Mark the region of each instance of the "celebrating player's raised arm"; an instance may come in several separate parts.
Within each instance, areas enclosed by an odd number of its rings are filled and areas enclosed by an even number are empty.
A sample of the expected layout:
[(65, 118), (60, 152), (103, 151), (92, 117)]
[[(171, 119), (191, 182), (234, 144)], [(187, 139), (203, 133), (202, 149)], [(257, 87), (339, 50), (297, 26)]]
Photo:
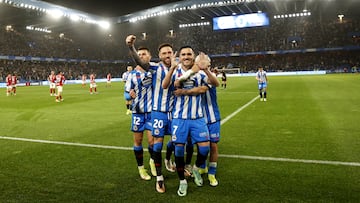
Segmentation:
[(137, 65), (138, 65), (146, 71), (148, 71), (150, 67), (150, 64), (151, 63), (142, 61), (138, 55), (137, 51), (134, 45), (135, 44), (136, 36), (134, 35), (130, 35), (126, 37), (126, 44), (128, 45), (130, 52), (130, 54), (135, 61)]
[(176, 56), (177, 52), (175, 52), (175, 53), (171, 58), (171, 66), (162, 83), (162, 87), (165, 89), (166, 89), (170, 86), (171, 82), (171, 76), (173, 75), (174, 71), (177, 67), (178, 63), (176, 60)]

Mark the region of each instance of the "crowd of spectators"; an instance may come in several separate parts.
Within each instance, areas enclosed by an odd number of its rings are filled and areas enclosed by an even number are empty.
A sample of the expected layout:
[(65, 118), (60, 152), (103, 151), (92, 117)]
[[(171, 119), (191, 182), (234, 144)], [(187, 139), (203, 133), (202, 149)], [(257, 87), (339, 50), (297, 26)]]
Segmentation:
[(121, 74), (127, 69), (123, 64), (105, 63), (107, 64), (99, 63), (73, 63), (65, 62), (25, 61), (0, 60), (0, 82), (4, 82), (6, 77), (8, 73), (16, 74), (20, 82), (33, 81), (42, 81), (47, 79), (51, 71), (58, 73), (59, 71), (64, 72), (64, 75), (67, 80), (81, 80), (81, 76), (85, 74), (89, 76), (91, 73), (95, 74), (97, 78), (105, 78), (108, 73), (112, 73), (112, 77), (121, 78)]
[[(149, 30), (148, 34), (136, 33), (138, 37), (137, 46), (148, 46), (153, 53), (157, 53), (158, 45), (165, 42), (173, 44), (175, 49), (185, 45), (191, 45), (195, 50), (204, 52), (210, 55), (228, 55), (221, 57), (213, 57), (213, 65), (224, 68), (240, 68), (242, 72), (248, 72), (255, 71), (258, 65), (266, 66), (267, 71), (313, 70), (324, 69), (330, 71), (344, 70), (359, 67), (360, 25), (360, 20), (355, 18), (341, 21), (337, 18), (318, 18), (304, 17), (302, 18), (272, 19), (270, 25), (271, 26), (228, 31), (213, 31), (211, 26), (180, 28), (176, 29), (170, 34), (168, 30), (159, 28), (154, 31)], [(24, 81), (45, 80), (51, 71), (63, 71), (68, 79), (79, 79), (82, 74), (96, 73), (97, 78), (104, 78), (109, 71), (115, 77), (120, 77), (125, 70), (128, 57), (128, 51), (124, 42), (126, 34), (110, 35), (75, 34), (43, 33), (21, 29), (0, 29), (0, 56), (24, 56), (91, 60), (115, 60), (122, 61), (122, 63), (65, 62), (8, 60), (4, 59), (0, 61), (0, 82), (4, 80), (8, 73), (15, 73)], [(319, 48), (350, 47), (356, 47), (351, 51), (333, 51), (309, 53), (261, 54), (246, 56), (230, 57), (230, 53), (237, 53)]]

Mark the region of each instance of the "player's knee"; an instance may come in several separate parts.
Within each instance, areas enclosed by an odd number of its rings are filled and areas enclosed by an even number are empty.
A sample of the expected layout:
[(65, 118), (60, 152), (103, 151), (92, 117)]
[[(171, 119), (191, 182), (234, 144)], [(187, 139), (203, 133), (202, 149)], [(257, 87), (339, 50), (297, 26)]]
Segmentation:
[(199, 146), (198, 149), (198, 153), (199, 153), (204, 156), (205, 156), (209, 153), (210, 149), (210, 147), (208, 146)]
[(136, 151), (142, 151), (143, 149), (143, 147), (141, 146), (133, 146), (133, 150)]
[(161, 152), (163, 145), (163, 143), (161, 142), (157, 142), (159, 143), (154, 143), (153, 150), (156, 152)]
[(178, 157), (184, 157), (184, 146), (178, 145), (176, 145), (175, 148), (175, 156)]

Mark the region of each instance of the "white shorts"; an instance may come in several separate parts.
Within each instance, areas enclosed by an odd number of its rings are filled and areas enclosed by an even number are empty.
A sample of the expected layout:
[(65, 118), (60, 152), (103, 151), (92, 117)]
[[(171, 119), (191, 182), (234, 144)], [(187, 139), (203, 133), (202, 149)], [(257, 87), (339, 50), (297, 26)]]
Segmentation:
[(56, 83), (50, 83), (49, 87), (50, 85), (50, 89), (54, 89), (56, 85), (54, 84)]
[(7, 90), (11, 90), (13, 87), (14, 86), (11, 85), (7, 86)]
[(63, 86), (57, 86), (58, 93), (64, 92), (63, 91)]
[(90, 83), (90, 88), (96, 88), (96, 86), (97, 88), (96, 83)]
[(109, 83), (107, 84), (111, 83), (111, 80), (106, 82)]

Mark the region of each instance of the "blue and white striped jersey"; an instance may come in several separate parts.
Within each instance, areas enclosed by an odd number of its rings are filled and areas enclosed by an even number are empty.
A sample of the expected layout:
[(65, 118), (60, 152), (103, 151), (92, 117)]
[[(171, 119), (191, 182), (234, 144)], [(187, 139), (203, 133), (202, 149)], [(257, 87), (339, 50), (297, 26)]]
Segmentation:
[(220, 118), (220, 113), (217, 101), (217, 97), (216, 88), (215, 86), (210, 86), (208, 92), (207, 90), (205, 94), (202, 94), (203, 98), (203, 102), (204, 116), (207, 124), (208, 123), (214, 123), (218, 121), (220, 121), (221, 117)]
[(142, 72), (137, 70), (133, 70), (128, 77), (125, 87), (125, 91), (129, 93), (132, 88), (136, 93), (136, 97), (133, 99), (132, 110), (133, 113), (147, 113), (151, 112), (152, 89), (152, 76), (150, 72)]
[(152, 73), (152, 77), (153, 81), (152, 80), (153, 88), (153, 92), (152, 109), (153, 111), (166, 112), (171, 112), (172, 108), (173, 98), (172, 90), (170, 88), (166, 89), (162, 88), (162, 83), (165, 77), (168, 72), (168, 67), (166, 67), (163, 63), (159, 63), (155, 64), (156, 63), (150, 63), (150, 69)]
[(266, 71), (262, 70), (264, 71), (259, 71), (256, 73), (256, 77), (260, 79), (262, 82), (259, 81), (258, 83), (262, 83), (266, 82)]
[[(199, 95), (190, 95), (174, 96), (173, 114), (173, 118), (184, 119), (196, 119), (204, 117), (202, 105), (202, 97), (199, 93)], [(200, 86), (204, 85), (208, 85), (206, 81), (207, 81), (207, 76), (203, 73), (198, 72), (189, 78), (189, 79), (183, 82), (182, 89), (189, 89)], [(173, 74), (171, 79), (172, 83), (172, 89), (175, 80), (182, 76), (186, 72), (181, 67), (181, 63)]]
[(122, 76), (122, 81), (125, 82), (126, 82), (128, 77), (131, 72), (127, 71), (123, 73)]

